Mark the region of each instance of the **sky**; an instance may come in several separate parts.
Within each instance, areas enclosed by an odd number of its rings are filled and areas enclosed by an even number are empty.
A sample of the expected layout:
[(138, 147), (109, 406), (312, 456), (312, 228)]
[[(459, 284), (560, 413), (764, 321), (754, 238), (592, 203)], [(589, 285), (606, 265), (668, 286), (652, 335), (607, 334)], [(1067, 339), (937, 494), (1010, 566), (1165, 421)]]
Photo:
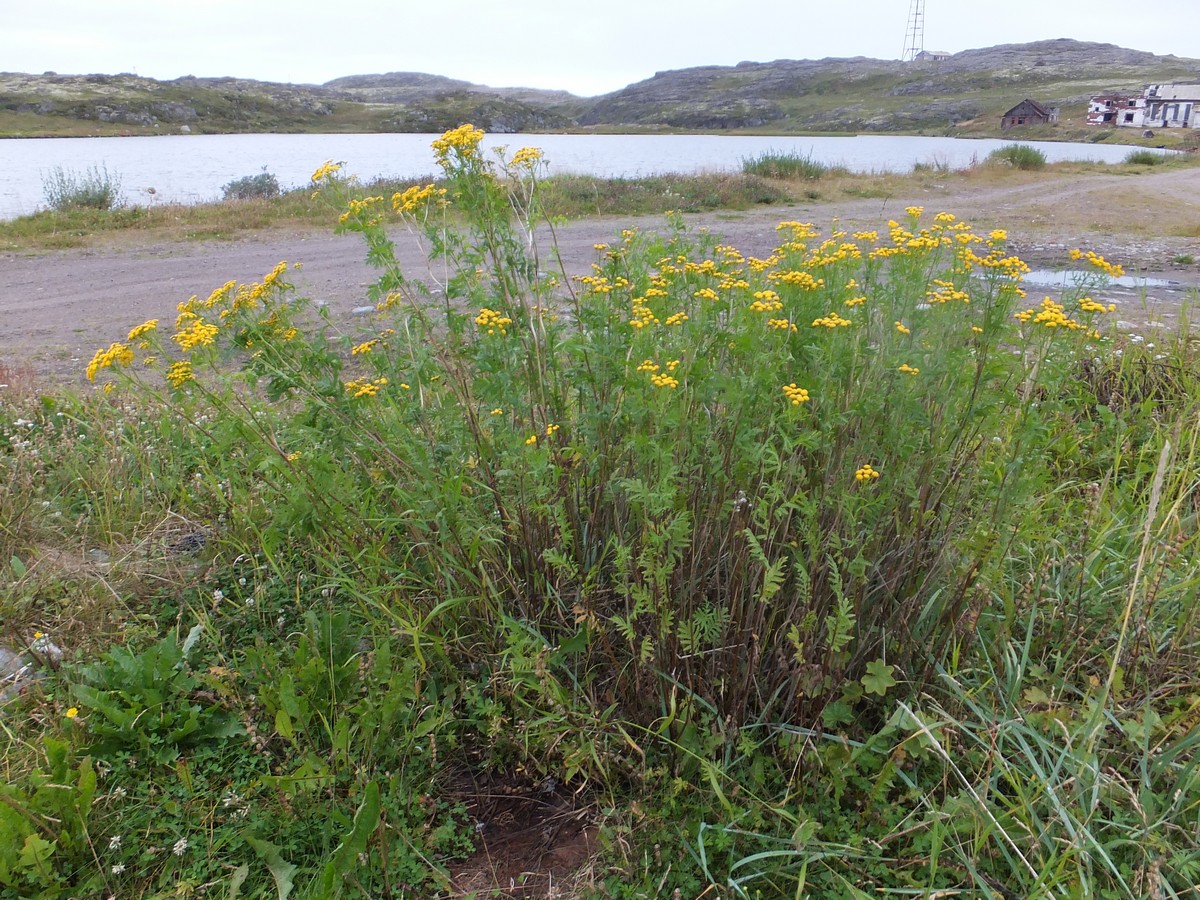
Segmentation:
[[(861, 56), (890, 59), (901, 57), (912, 0), (610, 0), (606, 3), (553, 0), (324, 0), (0, 0), (0, 72), (132, 73), (164, 80), (185, 76), (232, 76), (293, 83), (321, 83), (344, 75), (398, 71), (426, 72), (489, 85), (561, 89), (587, 96), (613, 91), (664, 70), (752, 61)], [(1142, 16), (1127, 0), (1004, 0), (998, 3), (925, 0), (925, 49), (954, 52), (999, 44), (1062, 37), (1104, 42), (1155, 53), (1200, 58), (1200, 0), (1155, 0)]]

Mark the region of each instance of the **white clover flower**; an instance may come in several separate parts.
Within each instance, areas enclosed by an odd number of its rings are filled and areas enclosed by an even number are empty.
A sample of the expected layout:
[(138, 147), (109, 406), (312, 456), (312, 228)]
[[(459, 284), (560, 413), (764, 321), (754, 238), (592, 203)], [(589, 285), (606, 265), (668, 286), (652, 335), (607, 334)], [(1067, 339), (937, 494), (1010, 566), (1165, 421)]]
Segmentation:
[(172, 848), (172, 852), (175, 856), (180, 857), (185, 853), (189, 846), (189, 843), (186, 838), (181, 838), (176, 841)]
[(122, 844), (122, 836), (118, 835), (115, 835), (109, 839), (108, 849), (110, 852), (119, 850)]
[(126, 867), (124, 863), (116, 863), (111, 868), (111, 874), (118, 875), (124, 872)]

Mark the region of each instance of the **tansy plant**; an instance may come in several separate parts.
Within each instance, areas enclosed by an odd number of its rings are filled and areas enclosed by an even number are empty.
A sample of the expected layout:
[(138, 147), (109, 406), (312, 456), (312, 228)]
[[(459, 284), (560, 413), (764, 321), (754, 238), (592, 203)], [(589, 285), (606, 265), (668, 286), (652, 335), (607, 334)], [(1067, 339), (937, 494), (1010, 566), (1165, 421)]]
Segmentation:
[[(566, 273), (538, 228), (543, 159), (536, 149), (484, 153), (479, 130), (464, 124), (433, 143), (442, 179), (385, 196), (360, 196), (332, 163), (314, 173), (315, 190), (336, 207), (339, 230), (362, 234), (379, 277), (368, 293), (378, 309), (366, 332), (349, 334), (294, 294), (283, 262), (256, 284), (227, 284), (181, 304), (174, 331), (146, 323), (94, 357), (87, 373), (153, 392), (242, 436), (247, 471), (259, 471), (271, 516), (241, 510), (271, 542), (321, 541), (356, 559), (357, 592), (391, 616), (439, 627), (429, 616), (443, 598), (457, 598), (448, 653), (464, 652), (535, 695), (574, 682), (595, 702), (615, 697), (629, 719), (661, 731), (668, 702), (674, 721), (744, 722), (773, 715), (816, 725), (831, 704), (866, 703), (860, 681), (886, 664), (898, 683), (922, 684), (930, 661), (958, 642), (980, 578), (1001, 560), (1008, 522), (1043, 484), (1045, 448), (1032, 437), (1043, 428), (1061, 394), (1072, 362), (1100, 338), (1105, 308), (1081, 295), (1025, 312), (1024, 263), (1008, 252), (1004, 232), (978, 232), (949, 213), (930, 216), (917, 206), (877, 231), (824, 231), (809, 222), (784, 222), (776, 250), (761, 260), (687, 231), (677, 218), (660, 234), (628, 230), (597, 248), (589, 272)], [(507, 669), (514, 627), (525, 640), (578, 648), (546, 659), (533, 683)], [(432, 265), (420, 278), (402, 270), (392, 249), (400, 233), (422, 242)]]

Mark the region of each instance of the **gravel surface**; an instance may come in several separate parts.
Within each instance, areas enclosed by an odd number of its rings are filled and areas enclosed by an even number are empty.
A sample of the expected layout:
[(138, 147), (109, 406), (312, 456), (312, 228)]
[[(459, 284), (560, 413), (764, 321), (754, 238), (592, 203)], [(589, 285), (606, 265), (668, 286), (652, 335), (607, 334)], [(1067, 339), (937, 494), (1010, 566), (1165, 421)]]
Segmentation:
[[(173, 320), (177, 304), (193, 294), (205, 295), (228, 280), (255, 281), (281, 260), (304, 263), (292, 278), (304, 295), (327, 304), (335, 320), (353, 324), (353, 310), (365, 304), (365, 290), (375, 277), (365, 262), (364, 246), (357, 236), (333, 236), (327, 230), (265, 231), (224, 242), (117, 243), (101, 248), (0, 256), (0, 364), (31, 367), (42, 382), (82, 383), (82, 369), (96, 348), (123, 338), (131, 326), (150, 318)], [(1133, 273), (1172, 282), (1147, 289), (1113, 289), (1108, 299), (1120, 305), (1119, 317), (1134, 327), (1175, 318), (1200, 285), (1200, 266), (1176, 260), (1200, 259), (1200, 167), (1135, 175), (1053, 175), (1017, 186), (973, 185), (968, 181), (894, 197), (812, 203), (688, 216), (691, 226), (706, 227), (746, 253), (765, 256), (776, 243), (775, 225), (782, 220), (806, 220), (827, 231), (833, 221), (845, 228), (881, 228), (888, 218), (901, 218), (906, 205), (924, 205), (929, 213), (948, 210), (981, 229), (1006, 228), (1015, 250), (1034, 267), (1062, 266), (1071, 247), (1092, 248)], [(578, 220), (560, 228), (556, 237), (567, 274), (584, 273), (595, 259), (594, 242), (611, 240), (623, 227), (660, 228), (662, 217)], [(424, 256), (401, 234), (396, 235), (398, 256), (407, 273), (415, 277), (428, 270)]]

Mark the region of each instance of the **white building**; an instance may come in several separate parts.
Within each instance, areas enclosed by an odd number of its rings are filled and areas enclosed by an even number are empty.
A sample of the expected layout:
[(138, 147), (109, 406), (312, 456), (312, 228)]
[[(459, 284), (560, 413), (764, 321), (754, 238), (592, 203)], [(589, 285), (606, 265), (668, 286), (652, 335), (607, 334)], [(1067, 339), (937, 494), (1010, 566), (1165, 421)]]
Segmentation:
[(1200, 84), (1188, 83), (1160, 83), (1147, 86), (1136, 109), (1123, 111), (1115, 123), (1120, 126), (1143, 128), (1200, 128)]

